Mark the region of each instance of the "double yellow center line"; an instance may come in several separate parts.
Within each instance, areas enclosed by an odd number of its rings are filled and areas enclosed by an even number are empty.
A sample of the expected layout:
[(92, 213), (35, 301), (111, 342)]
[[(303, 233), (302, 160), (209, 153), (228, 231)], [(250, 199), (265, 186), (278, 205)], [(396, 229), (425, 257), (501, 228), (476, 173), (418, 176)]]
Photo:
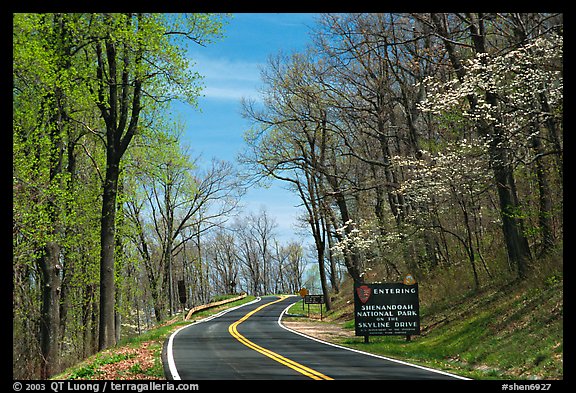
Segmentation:
[(280, 363), (313, 379), (320, 380), (331, 380), (333, 379), (319, 372), (269, 350), (258, 345), (249, 340), (238, 332), (237, 327), (251, 316), (264, 308), (280, 301), (284, 300), (284, 296), (279, 299), (263, 305), (248, 313), (240, 319), (229, 326), (229, 331), (231, 335), (243, 344), (248, 347)]

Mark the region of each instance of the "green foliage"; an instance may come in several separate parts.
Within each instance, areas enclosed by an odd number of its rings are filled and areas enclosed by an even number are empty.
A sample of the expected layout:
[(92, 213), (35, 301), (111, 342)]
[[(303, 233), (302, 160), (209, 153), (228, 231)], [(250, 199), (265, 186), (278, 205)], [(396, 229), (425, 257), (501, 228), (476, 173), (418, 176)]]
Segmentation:
[(563, 278), (563, 273), (559, 272), (561, 273), (554, 273), (545, 278), (544, 283), (547, 288), (556, 286), (562, 282)]
[[(102, 109), (110, 110), (110, 89), (99, 86), (98, 57), (107, 67), (108, 55), (115, 51), (117, 61), (116, 74), (110, 75), (107, 68), (101, 75), (120, 88), (127, 87), (125, 96), (118, 94), (117, 101), (134, 99), (136, 81), (142, 82), (146, 91), (140, 116), (144, 121), (137, 133), (152, 139), (150, 130), (166, 128), (166, 113), (161, 111), (169, 100), (177, 98), (194, 104), (201, 88), (201, 77), (194, 70), (186, 49), (188, 43), (207, 45), (220, 37), (226, 16), (210, 14), (138, 14), (18, 13), (13, 15), (13, 249), (14, 288), (14, 328), (29, 332), (30, 324), (25, 318), (36, 319), (40, 316), (29, 309), (39, 310), (42, 294), (40, 262), (47, 242), (54, 242), (59, 246), (62, 284), (61, 295), (61, 359), (65, 362), (91, 352), (98, 317), (95, 305), (98, 299), (102, 189), (106, 168), (106, 140)], [(135, 300), (149, 295), (137, 266), (140, 260), (135, 249), (121, 242), (117, 244), (117, 285), (120, 291), (118, 310), (128, 319)], [(40, 353), (21, 354), (39, 346), (37, 334), (21, 334), (17, 331), (14, 344), (15, 359), (31, 365), (14, 362), (15, 378), (31, 378), (40, 363)], [(165, 135), (170, 145), (161, 145), (163, 157), (181, 166), (188, 165), (188, 157), (182, 154), (178, 140), (158, 131), (153, 138)], [(119, 237), (129, 236), (133, 230), (128, 222), (117, 215)], [(135, 187), (127, 187), (116, 203), (123, 204)], [(195, 188), (191, 180), (186, 189), (193, 193)], [(90, 374), (90, 368), (79, 373)]]

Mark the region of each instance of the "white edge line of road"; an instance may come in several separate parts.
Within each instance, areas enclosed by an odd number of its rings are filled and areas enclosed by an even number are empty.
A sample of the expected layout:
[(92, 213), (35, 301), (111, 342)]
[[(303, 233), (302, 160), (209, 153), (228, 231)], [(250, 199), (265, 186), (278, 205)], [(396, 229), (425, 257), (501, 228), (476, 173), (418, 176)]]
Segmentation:
[(181, 331), (191, 326), (201, 323), (206, 322), (219, 317), (231, 311), (235, 310), (244, 306), (252, 304), (261, 301), (260, 296), (254, 300), (250, 302), (234, 307), (224, 310), (218, 313), (213, 315), (191, 323), (187, 325), (180, 328), (171, 334), (168, 341), (166, 353), (169, 369), (173, 380), (182, 380), (177, 370), (173, 355), (173, 341), (175, 336)]
[(418, 368), (423, 369), (428, 371), (445, 375), (464, 380), (470, 380), (472, 379), (442, 371), (410, 363), (396, 359), (374, 354), (351, 348), (346, 347), (336, 344), (325, 341), (297, 331), (286, 326), (282, 324), (282, 318), (287, 311), (293, 304), (291, 304), (285, 308), (280, 315), (277, 321), (280, 327), (287, 330), (299, 335), (318, 342), (335, 347), (347, 350), (382, 359), (401, 364)]

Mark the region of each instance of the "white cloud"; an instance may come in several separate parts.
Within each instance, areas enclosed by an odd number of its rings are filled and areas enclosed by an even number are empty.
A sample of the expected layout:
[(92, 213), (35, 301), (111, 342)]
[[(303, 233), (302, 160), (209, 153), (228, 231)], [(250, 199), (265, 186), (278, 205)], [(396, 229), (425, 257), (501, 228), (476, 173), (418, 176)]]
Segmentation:
[(260, 71), (261, 63), (239, 60), (234, 60), (222, 57), (215, 57), (213, 58), (202, 55), (194, 55), (194, 70), (204, 77), (204, 87), (202, 94), (207, 98), (229, 100), (239, 100), (242, 98), (257, 98), (259, 94), (257, 89), (260, 84)]
[(201, 74), (214, 81), (227, 81), (231, 80), (241, 82), (260, 82), (260, 73), (259, 68), (263, 65), (260, 63), (241, 60), (233, 60), (221, 57), (217, 58), (200, 57), (195, 59), (197, 68)]
[(234, 86), (220, 87), (212, 86), (208, 85), (202, 90), (202, 94), (205, 98), (214, 99), (231, 100), (238, 101), (243, 98), (257, 98), (258, 93), (257, 93), (256, 89), (247, 87), (232, 87)]

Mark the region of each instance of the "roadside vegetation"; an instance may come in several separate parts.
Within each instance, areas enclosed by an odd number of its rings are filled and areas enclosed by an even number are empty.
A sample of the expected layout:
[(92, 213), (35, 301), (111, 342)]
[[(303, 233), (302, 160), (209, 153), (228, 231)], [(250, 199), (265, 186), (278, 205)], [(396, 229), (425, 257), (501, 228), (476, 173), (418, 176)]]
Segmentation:
[[(352, 286), (348, 283), (343, 286), (341, 294), (334, 297), (334, 308), (330, 313), (323, 312), (323, 321), (320, 321), (320, 310), (318, 305), (310, 305), (310, 317), (289, 317), (284, 321), (296, 321), (311, 325), (304, 332), (341, 345), (453, 373), (473, 379), (563, 379), (563, 274), (557, 270), (543, 276), (486, 287), (478, 291), (464, 292), (458, 296), (435, 299), (421, 297), (421, 335), (411, 337), (410, 342), (403, 336), (371, 336), (368, 343), (364, 343), (364, 338), (354, 336), (353, 298)], [(302, 311), (302, 302), (298, 302), (287, 311), (291, 314), (309, 315)], [(340, 335), (327, 327), (335, 324), (340, 327)], [(321, 334), (329, 329), (330, 335)]]
[[(228, 14), (81, 13), (13, 13), (12, 213), (13, 371), (14, 379), (46, 379), (83, 359), (90, 359), (76, 377), (110, 376), (102, 369), (125, 361), (125, 377), (159, 375), (157, 365), (140, 360), (127, 340), (174, 318), (181, 304), (189, 308), (224, 294), (244, 292), (256, 296), (272, 293), (296, 293), (304, 284), (304, 268), (318, 272), (314, 285), (326, 300), (325, 309), (349, 323), (353, 316), (349, 306), (352, 283), (399, 282), (409, 273), (419, 282), (423, 322), (423, 334), (407, 344), (396, 338), (375, 338), (369, 348), (461, 369), (467, 373), (488, 377), (553, 378), (562, 376), (563, 184), (563, 14), (559, 13), (365, 13), (319, 14), (310, 31), (310, 45), (297, 54), (279, 48), (262, 67), (260, 96), (239, 103), (248, 122), (243, 151), (235, 164), (215, 159), (205, 164), (184, 144), (184, 126), (174, 118), (169, 104), (176, 100), (197, 106), (203, 85), (187, 49), (223, 40)], [(301, 201), (300, 230), (308, 239), (281, 243), (275, 233), (277, 223), (264, 209), (257, 213), (241, 211), (241, 198), (247, 188), (268, 184), (274, 178)], [(165, 334), (159, 331), (146, 347), (146, 359), (154, 357)]]
[[(225, 309), (243, 304), (254, 300), (254, 296), (248, 296), (243, 299), (212, 308), (206, 309), (193, 314), (190, 320), (183, 320), (186, 313), (179, 313), (169, 320), (139, 335), (135, 335), (121, 340), (117, 345), (94, 355), (54, 376), (50, 379), (66, 379), (73, 380), (77, 379), (96, 380), (165, 380), (163, 364), (161, 357), (164, 343), (175, 330), (186, 325), (215, 314)], [(218, 297), (215, 301), (223, 300), (227, 297)]]

